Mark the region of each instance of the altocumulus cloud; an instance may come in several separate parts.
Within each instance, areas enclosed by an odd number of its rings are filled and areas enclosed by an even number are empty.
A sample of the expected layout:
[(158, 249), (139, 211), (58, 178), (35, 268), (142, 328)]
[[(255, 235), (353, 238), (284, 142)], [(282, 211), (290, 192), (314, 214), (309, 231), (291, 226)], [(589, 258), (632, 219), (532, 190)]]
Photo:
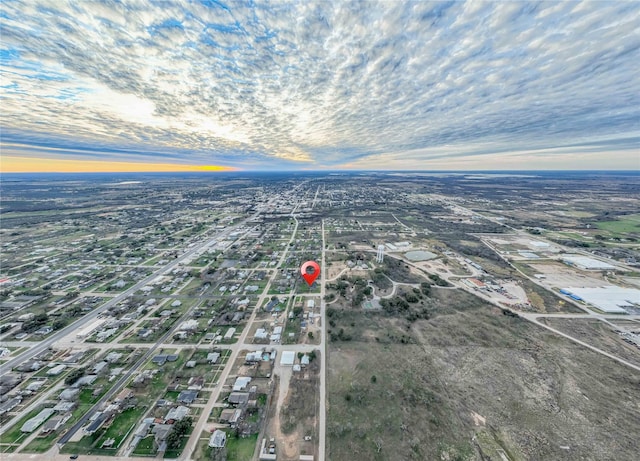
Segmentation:
[(620, 159), (616, 166), (632, 168), (640, 134), (640, 99), (638, 67), (640, 60), (640, 5), (634, 2), (490, 2), (231, 2), (205, 1), (176, 2), (4, 1), (1, 8), (1, 117), (3, 150), (17, 155), (106, 160), (228, 165), (244, 168), (334, 168), (345, 167), (418, 168), (474, 165), (499, 168), (501, 160), (511, 159), (509, 166), (536, 166), (536, 155), (553, 167), (556, 158), (591, 166), (603, 151)]

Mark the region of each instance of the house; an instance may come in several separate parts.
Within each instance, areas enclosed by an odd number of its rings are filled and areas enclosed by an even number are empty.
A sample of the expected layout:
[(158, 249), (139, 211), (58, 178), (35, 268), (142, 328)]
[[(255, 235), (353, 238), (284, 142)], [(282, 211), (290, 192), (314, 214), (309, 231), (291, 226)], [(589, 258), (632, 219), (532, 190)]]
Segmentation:
[(174, 362), (178, 360), (178, 356), (173, 354), (157, 354), (159, 355), (154, 355), (151, 361), (160, 367), (166, 363), (169, 362)]
[(25, 372), (36, 371), (43, 367), (43, 363), (39, 361), (35, 360), (29, 360), (21, 364), (16, 367), (15, 368), (16, 371)]
[(52, 416), (55, 412), (52, 408), (46, 408), (41, 410), (37, 415), (30, 419), (25, 422), (21, 428), (21, 432), (30, 433), (32, 432), (45, 422), (48, 418)]
[(256, 351), (250, 353), (246, 355), (245, 362), (249, 363), (260, 362), (262, 359), (262, 351)]
[(282, 327), (278, 326), (279, 327), (275, 327), (273, 332), (270, 336), (270, 341), (277, 342), (279, 342), (281, 338)]
[(80, 361), (80, 360), (84, 355), (84, 351), (80, 351), (69, 355), (63, 359), (64, 363), (73, 364), (74, 364)]
[(167, 355), (163, 354), (158, 354), (160, 355), (157, 355), (152, 358), (152, 362), (159, 366), (161, 366), (165, 364), (167, 360)]
[(311, 299), (307, 301), (307, 308), (312, 309), (315, 307), (315, 301), (312, 299)]
[(96, 336), (96, 342), (103, 342), (107, 339), (115, 334), (118, 330), (118, 328), (109, 328), (111, 329), (106, 329), (97, 333)]
[(117, 352), (113, 351), (115, 352), (110, 352), (105, 358), (104, 360), (110, 363), (115, 363), (119, 361), (123, 354), (118, 352)]
[(240, 391), (245, 389), (247, 385), (251, 382), (252, 378), (250, 377), (237, 377), (235, 382), (233, 386), (233, 391)]
[(68, 388), (63, 391), (59, 394), (59, 399), (65, 401), (75, 401), (80, 392), (81, 391), (77, 388)]
[(183, 322), (180, 327), (179, 330), (186, 331), (195, 331), (198, 327), (198, 321), (194, 319), (192, 319)]
[(187, 361), (185, 365), (186, 368), (194, 368), (197, 364), (198, 363), (194, 360), (189, 360), (191, 361)]
[(255, 333), (254, 335), (254, 339), (259, 340), (266, 340), (268, 336), (268, 334), (266, 330), (262, 328), (258, 328)]
[(92, 385), (97, 379), (97, 375), (85, 375), (80, 378), (74, 383), (72, 387), (79, 387)]
[(260, 449), (259, 454), (259, 461), (275, 461), (277, 458), (275, 451), (275, 446), (274, 439), (271, 439), (267, 447), (267, 439), (263, 438)]
[(52, 332), (53, 330), (54, 329), (50, 326), (45, 326), (35, 331), (33, 334), (39, 336), (43, 336), (48, 334)]
[(207, 360), (210, 364), (214, 364), (217, 363), (220, 357), (220, 353), (218, 352), (207, 353)]
[(0, 416), (10, 412), (21, 403), (22, 399), (21, 397), (15, 397), (10, 399), (9, 399), (1, 404), (0, 405)]
[(231, 322), (234, 323), (238, 323), (244, 318), (244, 314), (241, 312), (236, 312), (233, 317)]
[(95, 433), (107, 420), (111, 415), (111, 413), (105, 412), (98, 412), (93, 415), (90, 420), (91, 421), (89, 425), (85, 427), (84, 431), (86, 435), (91, 435)]
[(61, 374), (66, 368), (67, 366), (63, 364), (59, 364), (59, 365), (53, 367), (47, 371), (47, 375), (52, 376), (57, 376)]
[(67, 421), (71, 418), (72, 414), (67, 412), (66, 414), (59, 416), (54, 417), (45, 422), (42, 428), (41, 432), (44, 434), (48, 434), (57, 430)]
[(293, 351), (283, 351), (281, 355), (280, 364), (280, 365), (285, 366), (291, 366), (294, 364), (295, 358), (295, 352)]
[(135, 449), (141, 440), (146, 437), (149, 432), (151, 426), (151, 422), (145, 420), (139, 424), (134, 433), (134, 436), (129, 446), (130, 451), (136, 450)]
[(164, 418), (164, 424), (173, 424), (178, 421), (180, 421), (190, 414), (191, 410), (187, 407), (183, 406), (177, 406), (179, 407), (171, 408)]
[(101, 374), (107, 370), (108, 368), (109, 363), (105, 361), (100, 361), (102, 362), (97, 363), (93, 368), (92, 374), (100, 375)]
[(224, 336), (224, 340), (228, 340), (232, 339), (236, 331), (236, 328), (232, 327), (228, 329)]
[(32, 382), (26, 386), (25, 390), (31, 392), (36, 392), (44, 385), (46, 380), (40, 380)]
[(222, 448), (225, 446), (226, 442), (226, 434), (225, 432), (220, 430), (216, 430), (211, 436), (209, 442), (209, 447), (214, 448)]
[(269, 312), (273, 310), (280, 302), (277, 298), (272, 300), (267, 303), (265, 307), (265, 311)]
[(58, 412), (59, 413), (65, 413), (69, 412), (73, 410), (75, 406), (75, 402), (71, 401), (60, 401), (58, 404), (53, 407), (54, 411)]
[(178, 396), (177, 401), (179, 403), (183, 403), (189, 405), (193, 403), (197, 398), (198, 394), (198, 390), (185, 390), (180, 392)]
[(153, 427), (152, 431), (156, 445), (158, 446), (158, 451), (166, 451), (166, 439), (168, 435), (173, 428), (173, 425), (169, 424), (157, 424)]
[(227, 423), (234, 427), (242, 417), (243, 411), (242, 409), (226, 409), (221, 412), (219, 422), (224, 424)]
[(200, 376), (196, 377), (191, 377), (188, 382), (188, 389), (191, 390), (201, 390), (204, 385), (204, 377)]
[(129, 389), (130, 388), (125, 388), (115, 397), (114, 402), (123, 402), (132, 398), (133, 398), (134, 394), (133, 390)]
[(249, 399), (249, 393), (247, 392), (232, 392), (229, 396), (227, 401), (231, 404), (238, 405), (242, 405), (248, 403)]

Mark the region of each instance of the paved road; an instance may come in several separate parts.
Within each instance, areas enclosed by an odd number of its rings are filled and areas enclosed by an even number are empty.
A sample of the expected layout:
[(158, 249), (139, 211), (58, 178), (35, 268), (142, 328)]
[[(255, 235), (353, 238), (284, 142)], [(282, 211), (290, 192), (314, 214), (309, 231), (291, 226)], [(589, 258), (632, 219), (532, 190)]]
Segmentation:
[(328, 357), (325, 296), (326, 292), (326, 261), (325, 257), (326, 251), (326, 240), (325, 235), (324, 220), (322, 220), (322, 247), (321, 270), (321, 299), (320, 303), (321, 309), (321, 322), (322, 329), (320, 346), (321, 354), (320, 385), (320, 397), (319, 422), (319, 443), (318, 452), (320, 461), (326, 460), (326, 413), (327, 399), (326, 395), (327, 381), (327, 367)]

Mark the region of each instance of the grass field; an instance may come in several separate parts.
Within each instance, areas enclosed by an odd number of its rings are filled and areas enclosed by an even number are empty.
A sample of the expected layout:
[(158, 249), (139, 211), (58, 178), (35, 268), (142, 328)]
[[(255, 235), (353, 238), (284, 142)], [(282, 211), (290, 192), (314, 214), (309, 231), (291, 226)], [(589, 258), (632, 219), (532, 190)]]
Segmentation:
[(141, 440), (138, 444), (133, 452), (134, 455), (147, 456), (151, 456), (155, 455), (156, 451), (154, 439), (154, 435), (150, 435)]
[(59, 433), (55, 432), (44, 437), (37, 437), (30, 442), (21, 452), (26, 452), (43, 453), (49, 450), (54, 443), (60, 435)]
[(238, 438), (228, 434), (226, 446), (227, 456), (227, 461), (251, 461), (257, 442), (258, 434), (244, 438)]
[(329, 343), (327, 438), (329, 460), (458, 460), (495, 459), (496, 453), (503, 452), (513, 461), (532, 459), (592, 460), (609, 459), (635, 459), (638, 445), (635, 434), (640, 433), (640, 374), (601, 355), (518, 318), (513, 318), (465, 293), (445, 289), (447, 297), (437, 295), (436, 308), (429, 319), (409, 323), (404, 319), (381, 315), (341, 316), (335, 328), (341, 328), (344, 320), (352, 340)]
[(9, 430), (5, 432), (0, 435), (0, 444), (14, 444), (22, 442), (29, 434), (22, 433), (21, 428), (25, 422), (30, 419), (37, 415), (44, 407), (39, 405), (38, 407), (16, 422)]
[(146, 410), (146, 407), (136, 407), (124, 411), (117, 416), (104, 434), (102, 438), (98, 441), (97, 446), (100, 447), (104, 441), (110, 438), (115, 439), (114, 447), (119, 447), (125, 437), (135, 426)]
[(597, 227), (600, 229), (608, 231), (612, 233), (617, 234), (640, 233), (640, 214), (630, 214), (632, 215), (627, 215), (618, 220), (612, 221), (604, 221), (596, 223)]

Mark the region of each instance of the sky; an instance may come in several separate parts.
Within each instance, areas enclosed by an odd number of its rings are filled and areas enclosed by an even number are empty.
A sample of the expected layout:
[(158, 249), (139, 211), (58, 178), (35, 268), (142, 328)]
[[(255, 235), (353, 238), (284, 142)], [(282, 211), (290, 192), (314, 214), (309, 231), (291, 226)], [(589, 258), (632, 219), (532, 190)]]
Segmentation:
[(359, 1), (234, 2), (207, 0), (176, 2), (122, 1), (2, 0), (0, 7), (0, 171), (340, 170), (345, 169), (435, 170), (640, 169), (640, 2), (441, 2)]

